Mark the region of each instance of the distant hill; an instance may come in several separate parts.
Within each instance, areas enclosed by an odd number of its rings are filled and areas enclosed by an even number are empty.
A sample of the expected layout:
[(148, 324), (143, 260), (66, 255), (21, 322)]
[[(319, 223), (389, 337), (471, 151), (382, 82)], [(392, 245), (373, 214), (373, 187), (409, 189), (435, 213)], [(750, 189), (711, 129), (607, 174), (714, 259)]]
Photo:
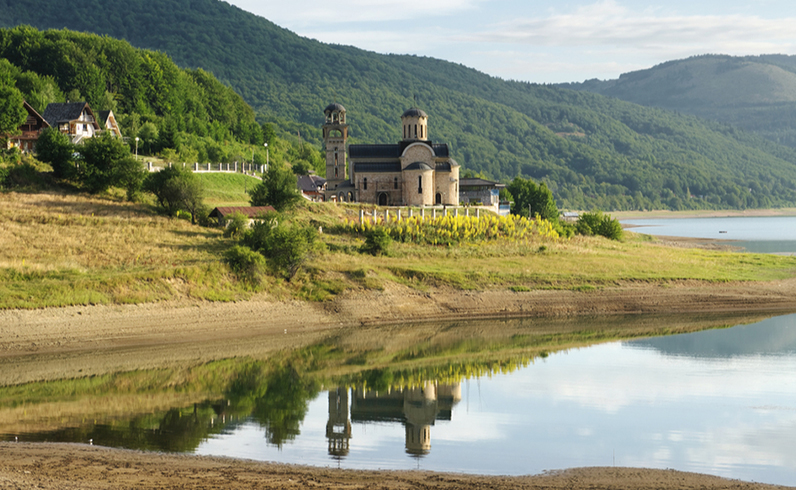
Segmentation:
[(619, 79), (603, 81), (591, 80), (582, 83), (560, 84), (560, 87), (592, 92), (647, 106), (662, 108), (695, 115), (729, 124), (758, 134), (770, 140), (796, 148), (796, 56), (772, 55), (737, 57), (718, 55), (704, 55), (681, 60), (667, 62), (648, 69), (622, 74)]
[[(391, 142), (399, 140), (399, 115), (417, 101), (430, 116), (429, 127), (432, 140), (451, 143), (453, 156), (467, 169), (501, 181), (520, 176), (547, 181), (562, 208), (643, 209), (736, 208), (796, 205), (796, 151), (725, 126), (588, 93), (547, 86), (504, 81), (454, 63), (415, 56), (381, 55), (346, 46), (326, 44), (303, 38), (272, 23), (217, 0), (85, 0), (64, 8), (62, 2), (51, 0), (0, 0), (0, 25), (30, 24), (39, 28), (69, 28), (122, 38), (139, 47), (161, 50), (185, 68), (203, 68), (232, 86), (254, 109), (260, 122), (273, 121), (280, 130), (319, 144), (323, 108), (334, 100), (346, 106), (354, 142)], [(23, 59), (29, 46), (15, 46)]]

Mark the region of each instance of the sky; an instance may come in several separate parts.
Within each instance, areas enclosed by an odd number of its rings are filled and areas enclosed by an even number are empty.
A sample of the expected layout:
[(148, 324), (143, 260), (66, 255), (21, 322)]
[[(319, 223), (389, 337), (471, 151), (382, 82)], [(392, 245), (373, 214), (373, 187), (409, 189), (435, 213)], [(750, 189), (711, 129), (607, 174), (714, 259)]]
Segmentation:
[(796, 54), (796, 3), (791, 0), (672, 0), (665, 2), (645, 2), (634, 0), (567, 1), (529, 0), (226, 0), (232, 4), (269, 20), (302, 36), (328, 43), (350, 45), (380, 53), (413, 54), (453, 61), (500, 78), (541, 83), (575, 82), (594, 78), (611, 79), (627, 72), (647, 68), (666, 61), (702, 54), (756, 55), (761, 54)]

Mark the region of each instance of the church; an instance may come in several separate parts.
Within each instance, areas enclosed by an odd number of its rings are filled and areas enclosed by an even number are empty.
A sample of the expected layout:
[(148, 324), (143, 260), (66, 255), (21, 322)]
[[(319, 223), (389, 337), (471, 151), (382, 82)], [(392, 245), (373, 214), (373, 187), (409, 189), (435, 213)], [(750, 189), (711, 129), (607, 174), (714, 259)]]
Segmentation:
[(346, 109), (335, 102), (324, 109), (325, 121), (322, 127), (326, 159), (326, 201), (371, 203), (383, 206), (431, 206), (436, 205), (459, 206), (459, 164), (451, 158), (447, 144), (434, 144), (428, 137), (428, 115), (420, 109), (412, 108), (404, 112), (401, 118), (403, 139), (398, 144), (363, 144), (347, 145), (349, 127), (346, 121)]

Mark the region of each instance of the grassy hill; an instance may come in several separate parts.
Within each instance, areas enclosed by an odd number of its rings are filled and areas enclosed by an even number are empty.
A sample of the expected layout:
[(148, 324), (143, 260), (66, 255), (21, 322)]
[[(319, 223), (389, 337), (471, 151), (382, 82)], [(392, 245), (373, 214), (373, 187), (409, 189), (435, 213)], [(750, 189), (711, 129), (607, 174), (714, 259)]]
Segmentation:
[[(501, 80), (454, 63), (412, 56), (381, 55), (346, 46), (330, 45), (303, 38), (260, 18), (217, 0), (193, 0), (187, 3), (174, 0), (86, 1), (64, 8), (54, 0), (33, 0), (23, 5), (11, 0), (0, 0), (0, 25), (11, 26), (26, 23), (41, 28), (71, 28), (123, 38), (140, 47), (162, 50), (183, 67), (205, 69), (232, 86), (254, 109), (260, 122), (272, 121), (283, 134), (301, 132), (302, 139), (319, 143), (323, 108), (334, 99), (347, 107), (353, 142), (392, 142), (399, 139), (399, 116), (418, 96), (418, 104), (429, 113), (432, 140), (451, 143), (453, 155), (465, 168), (502, 181), (521, 176), (546, 181), (562, 208), (661, 209), (735, 208), (793, 206), (796, 202), (796, 151), (728, 127), (585, 92)], [(25, 42), (0, 47), (26, 60), (30, 51)]]
[(717, 55), (707, 55), (667, 62), (648, 69), (624, 74), (617, 79), (604, 81), (592, 80), (577, 84), (562, 84), (561, 87), (593, 92), (644, 105), (673, 110), (723, 122), (758, 134), (779, 143), (796, 148), (796, 56), (771, 55), (740, 57)]
[(664, 285), (690, 280), (706, 282), (778, 280), (792, 276), (796, 261), (793, 257), (721, 253), (712, 251), (651, 246), (632, 236), (626, 242), (579, 236), (566, 240), (535, 236), (526, 240), (489, 240), (459, 247), (437, 247), (414, 243), (393, 243), (389, 255), (374, 256), (358, 251), (363, 242), (359, 236), (333, 231), (344, 219), (357, 219), (358, 205), (327, 205), (302, 201), (290, 219), (323, 227), (322, 246), (295, 278), (287, 283), (280, 274), (267, 274), (257, 286), (238, 280), (223, 261), (223, 254), (237, 241), (223, 237), (220, 229), (194, 227), (187, 221), (158, 215), (147, 205), (52, 192), (38, 194), (5, 192), (0, 193), (0, 216), (5, 232), (0, 235), (0, 309), (91, 304), (124, 304), (176, 300), (236, 301), (262, 295), (272, 298), (326, 299), (346, 290), (378, 290), (396, 284), (419, 290), (440, 287), (469, 290), (523, 291), (537, 289), (589, 290), (633, 281)]

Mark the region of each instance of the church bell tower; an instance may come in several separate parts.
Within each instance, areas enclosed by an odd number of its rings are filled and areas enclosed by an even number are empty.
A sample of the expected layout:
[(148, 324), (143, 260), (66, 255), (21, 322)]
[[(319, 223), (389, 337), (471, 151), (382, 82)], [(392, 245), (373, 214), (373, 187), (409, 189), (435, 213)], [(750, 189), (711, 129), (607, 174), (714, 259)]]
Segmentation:
[(324, 143), (326, 155), (326, 181), (344, 181), (347, 177), (347, 154), (346, 147), (348, 135), (348, 126), (346, 123), (346, 109), (341, 105), (337, 103), (333, 103), (326, 107), (324, 111), (325, 117), (325, 122), (322, 127)]

